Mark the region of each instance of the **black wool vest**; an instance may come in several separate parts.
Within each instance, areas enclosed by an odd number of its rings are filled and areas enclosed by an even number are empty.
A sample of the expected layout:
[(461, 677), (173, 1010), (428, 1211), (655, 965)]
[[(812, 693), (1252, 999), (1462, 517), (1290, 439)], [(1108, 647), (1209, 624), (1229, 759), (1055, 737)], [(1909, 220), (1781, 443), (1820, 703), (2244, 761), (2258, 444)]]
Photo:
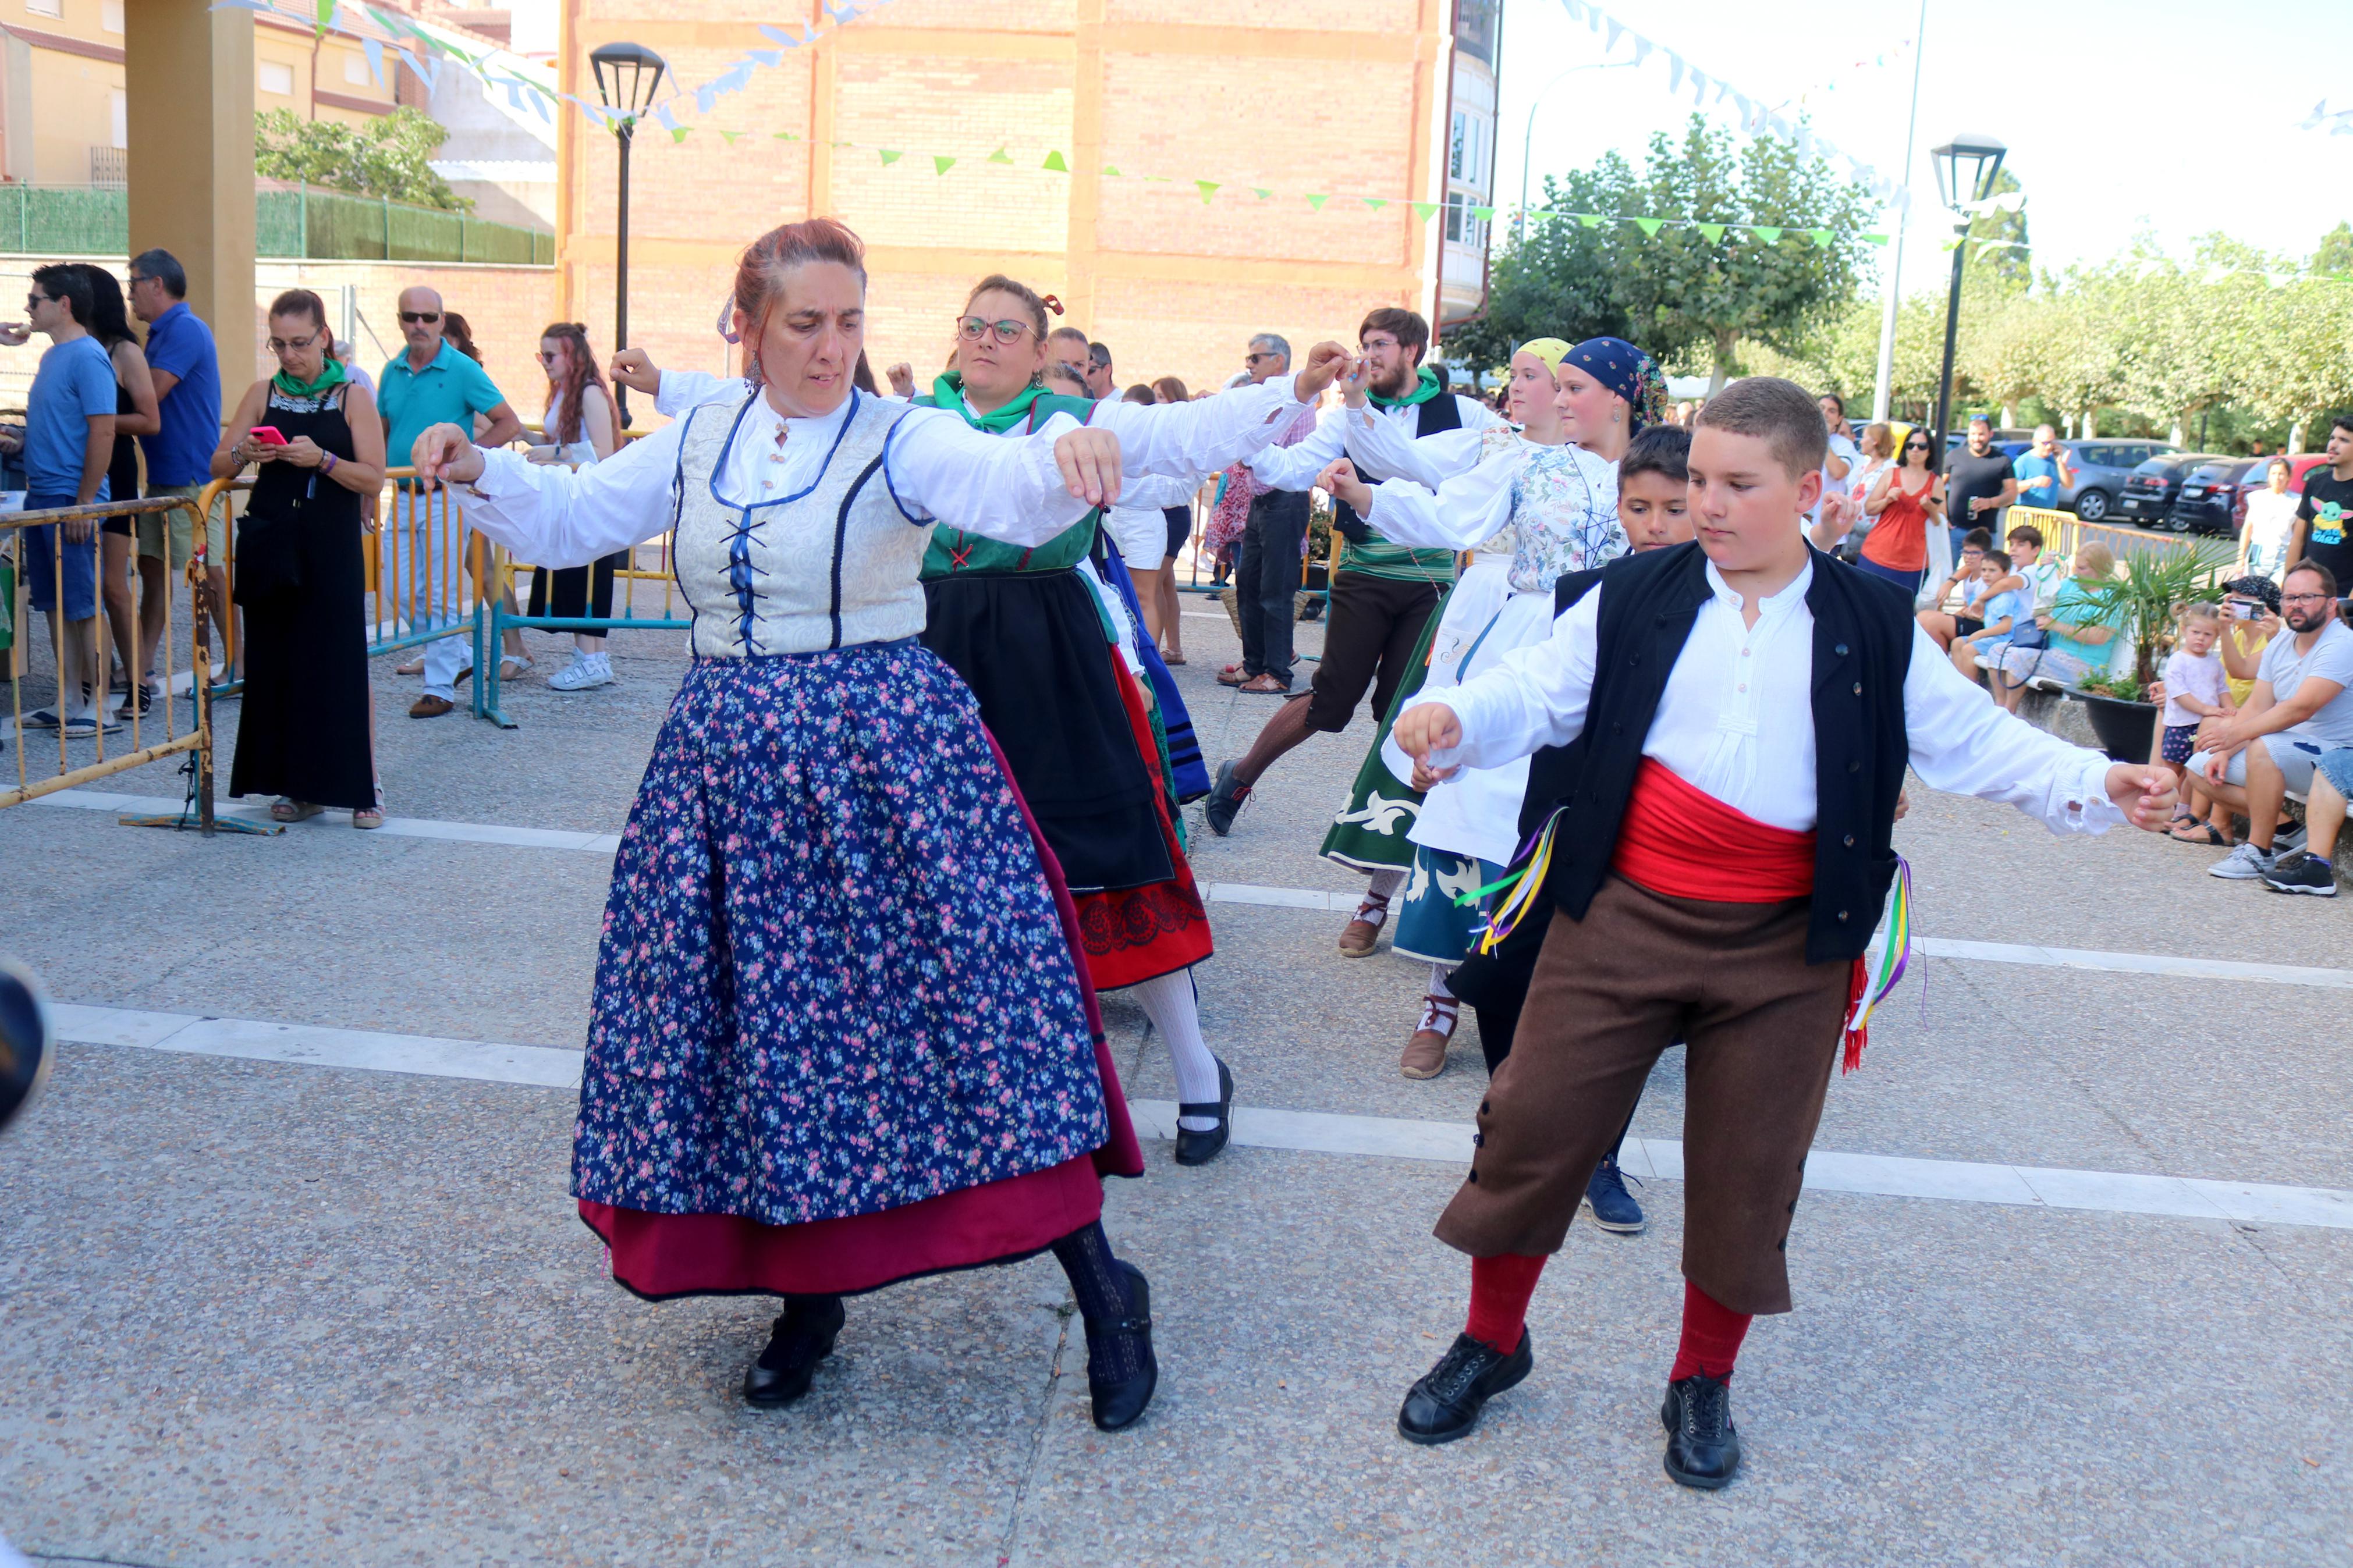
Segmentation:
[[(1864, 952), (1896, 870), (1891, 828), (1909, 756), (1903, 689), (1910, 661), (1915, 624), (1909, 599), (1895, 586), (1816, 552), (1806, 602), (1813, 616), (1811, 706), (1816, 735), (1817, 848), (1806, 957), (1810, 963), (1850, 961)], [(1603, 567), (1595, 678), (1583, 733), (1550, 758), (1541, 775), (1534, 763), (1522, 826), (1531, 832), (1556, 805), (1563, 808), (1547, 889), (1563, 912), (1580, 921), (1609, 872), (1621, 821), (1665, 683), (1710, 593), (1700, 546), (1687, 543), (1614, 560)]]
[[(1453, 394), (1440, 392), (1419, 405), (1415, 439), (1461, 428), (1461, 405)], [(1357, 513), (1345, 502), (1334, 498), (1335, 516), (1340, 523), (1354, 523), (1361, 521)], [(1358, 477), (1369, 486), (1398, 476), (1385, 473), (1377, 474), (1359, 465)]]

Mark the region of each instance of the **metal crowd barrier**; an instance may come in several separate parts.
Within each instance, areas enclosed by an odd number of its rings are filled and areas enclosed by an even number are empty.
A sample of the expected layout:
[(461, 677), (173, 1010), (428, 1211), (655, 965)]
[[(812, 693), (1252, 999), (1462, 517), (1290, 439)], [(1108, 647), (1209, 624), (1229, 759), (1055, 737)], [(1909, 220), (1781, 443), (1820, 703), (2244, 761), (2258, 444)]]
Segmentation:
[(2079, 546), (2089, 542), (2102, 543), (2121, 562), (2136, 554), (2158, 553), (2196, 548), (2200, 541), (2194, 536), (2147, 532), (2127, 527), (2084, 521), (2070, 511), (2013, 505), (2001, 513), (2001, 532), (2030, 523), (2044, 535), (2046, 549), (2055, 550), (2071, 562)]
[[(237, 825), (216, 823), (214, 811), (209, 629), (210, 592), (203, 519), (211, 490), (200, 501), (164, 497), (0, 515), (0, 533), (12, 541), (21, 574), (30, 529), (57, 525), (53, 602), (45, 608), (58, 635), (58, 769), (51, 777), (35, 780), (26, 763), (33, 735), (24, 723), (22, 659), (10, 688), (16, 745), (15, 789), (0, 791), (0, 809), (73, 788), (176, 754), (193, 753), (188, 807), (175, 816), (121, 819), (128, 825), (194, 827), (207, 835)], [(111, 629), (107, 609), (101, 519), (160, 515), (183, 508), (195, 512), (194, 548), (186, 573), (192, 598), (188, 729), (181, 731), (174, 687), (181, 673), (173, 660), (174, 616), (168, 585), (158, 647), (163, 667), (157, 673), (159, 702), (152, 714), (128, 700), (129, 750), (109, 756), (105, 721), (110, 705)], [(93, 603), (89, 668), (97, 713), (94, 763), (73, 766), (65, 721), (69, 699), (62, 639), (68, 634), (64, 567), (69, 552), (90, 552)], [(20, 591), (9, 609), (19, 652), (28, 630), (27, 595)], [(144, 678), (136, 647), (123, 652), (123, 667), (134, 684)], [(69, 541), (64, 525), (87, 519), (93, 524), (87, 542)], [(146, 592), (144, 576), (132, 607), (135, 628)]]
[[(491, 545), (490, 572), (500, 591), (483, 595), (474, 684), (474, 712), (502, 729), (517, 728), (519, 722), (502, 711), (500, 651), (508, 627), (608, 635), (617, 629), (687, 630), (693, 623), (676, 595), (676, 584), (670, 563), (671, 535), (667, 532), (619, 552), (626, 560), (613, 570), (617, 601), (611, 615), (571, 617), (512, 612), (505, 607), (514, 598), (513, 586), (519, 574), (554, 570), (515, 561), (501, 546)], [(640, 614), (638, 583), (660, 584), (660, 608), (655, 613), (649, 600)], [(651, 551), (659, 569), (641, 565), (641, 555)], [(548, 598), (553, 605), (553, 584), (551, 575)]]

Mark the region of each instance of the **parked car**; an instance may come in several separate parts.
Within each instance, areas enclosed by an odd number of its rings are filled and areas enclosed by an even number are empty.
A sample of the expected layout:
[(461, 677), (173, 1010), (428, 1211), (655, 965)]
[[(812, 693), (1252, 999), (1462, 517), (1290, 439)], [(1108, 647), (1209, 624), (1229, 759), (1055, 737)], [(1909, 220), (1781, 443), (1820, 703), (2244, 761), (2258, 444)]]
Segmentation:
[(2171, 452), (2153, 457), (2137, 465), (2127, 479), (2117, 501), (2116, 515), (2126, 521), (2152, 528), (2162, 526), (2187, 477), (2206, 465), (2232, 460), (2222, 454)]
[(2061, 442), (2074, 475), (2074, 486), (2062, 490), (2057, 505), (2072, 510), (2085, 522), (2100, 522), (2116, 509), (2126, 480), (2142, 462), (2176, 450), (2168, 443), (2152, 439), (2089, 437)]
[(2247, 485), (2261, 486), (2267, 459), (2232, 458), (2201, 466), (2186, 476), (2167, 515), (2164, 526), (2174, 532), (2232, 534), (2237, 500)]
[[(2232, 506), (2232, 532), (2243, 535), (2248, 497), (2267, 486), (2269, 468), (2276, 455), (2253, 459), (2254, 467), (2244, 478)], [(2291, 468), (2287, 493), (2301, 497), (2306, 475), (2313, 468), (2327, 464), (2328, 460), (2325, 453), (2307, 453), (2286, 458)]]

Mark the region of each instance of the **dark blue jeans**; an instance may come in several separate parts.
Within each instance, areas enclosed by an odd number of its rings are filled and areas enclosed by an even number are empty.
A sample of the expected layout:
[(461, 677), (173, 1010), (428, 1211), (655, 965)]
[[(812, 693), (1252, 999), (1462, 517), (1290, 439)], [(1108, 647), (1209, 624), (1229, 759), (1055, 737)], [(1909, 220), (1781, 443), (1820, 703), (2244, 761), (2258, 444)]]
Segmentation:
[(1257, 497), (1251, 503), (1234, 574), (1245, 677), (1267, 674), (1288, 687), (1293, 679), (1293, 630), (1297, 591), (1302, 583), (1301, 554), (1309, 520), (1308, 492), (1277, 490)]

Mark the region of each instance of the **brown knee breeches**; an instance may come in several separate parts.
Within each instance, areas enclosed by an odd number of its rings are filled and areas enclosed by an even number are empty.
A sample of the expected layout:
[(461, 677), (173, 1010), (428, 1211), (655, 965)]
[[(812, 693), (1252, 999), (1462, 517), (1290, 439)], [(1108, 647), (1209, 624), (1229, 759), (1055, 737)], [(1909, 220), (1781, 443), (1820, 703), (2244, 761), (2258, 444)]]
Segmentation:
[(1807, 900), (1765, 904), (1715, 903), (1659, 897), (1612, 876), (1580, 921), (1554, 919), (1535, 973), (1514, 1044), (1481, 1107), (1472, 1170), (1435, 1227), (1439, 1239), (1473, 1257), (1558, 1251), (1593, 1169), (1617, 1136), (1657, 1058), (1679, 1037), (1687, 1043), (1684, 1276), (1733, 1311), (1767, 1314), (1789, 1310), (1785, 1245), (1837, 1051), (1851, 984), (1848, 963), (1806, 963)]

